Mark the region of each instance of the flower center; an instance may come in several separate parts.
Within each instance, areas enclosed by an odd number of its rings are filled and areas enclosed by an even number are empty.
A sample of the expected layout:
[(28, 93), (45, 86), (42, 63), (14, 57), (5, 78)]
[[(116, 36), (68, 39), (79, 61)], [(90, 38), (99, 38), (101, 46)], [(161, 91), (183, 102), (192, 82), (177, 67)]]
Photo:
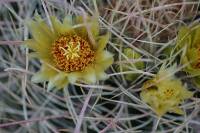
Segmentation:
[(94, 61), (94, 52), (92, 49), (90, 44), (86, 41), (80, 37), (76, 35), (62, 35), (54, 42), (52, 48), (52, 52), (56, 65), (58, 68), (59, 69), (66, 72), (80, 71), (82, 70), (90, 64), (92, 64)]
[(168, 98), (172, 97), (174, 94), (174, 90), (172, 89), (166, 89), (168, 90), (164, 91), (165, 96)]

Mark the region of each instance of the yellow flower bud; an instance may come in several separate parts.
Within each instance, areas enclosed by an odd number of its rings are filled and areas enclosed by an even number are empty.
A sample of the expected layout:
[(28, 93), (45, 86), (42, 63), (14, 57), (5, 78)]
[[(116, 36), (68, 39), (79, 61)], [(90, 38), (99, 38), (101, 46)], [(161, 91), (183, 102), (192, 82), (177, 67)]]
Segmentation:
[(181, 56), (181, 63), (186, 66), (183, 70), (188, 73), (193, 77), (193, 82), (200, 88), (200, 52), (200, 24), (189, 27), (187, 27), (185, 26), (180, 28), (178, 35), (176, 46), (177, 46), (179, 50), (181, 49), (183, 50), (183, 54)]
[(143, 101), (152, 107), (152, 108), (158, 116), (161, 116), (168, 112), (171, 112), (179, 114), (183, 114), (183, 110), (178, 106), (185, 101), (184, 100), (189, 98), (192, 97), (193, 93), (187, 90), (186, 88), (179, 79), (176, 78), (172, 73), (173, 69), (176, 69), (173, 67), (165, 69), (162, 68), (156, 75), (153, 79), (147, 81), (143, 84), (142, 91), (140, 94), (142, 101)]

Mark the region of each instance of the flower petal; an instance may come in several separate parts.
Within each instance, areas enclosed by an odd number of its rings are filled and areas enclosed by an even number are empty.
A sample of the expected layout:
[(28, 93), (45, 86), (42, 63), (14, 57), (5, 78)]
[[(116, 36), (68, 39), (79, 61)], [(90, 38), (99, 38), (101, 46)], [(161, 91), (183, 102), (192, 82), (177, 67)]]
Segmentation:
[(97, 47), (97, 51), (102, 50), (105, 48), (109, 40), (110, 36), (110, 34), (108, 33), (105, 35), (97, 37), (97, 41), (98, 45)]
[(99, 63), (109, 59), (113, 58), (113, 54), (105, 50), (104, 51), (98, 52), (96, 55), (96, 62)]
[(91, 21), (91, 31), (93, 36), (95, 37), (99, 35), (99, 25), (98, 18), (96, 17), (92, 18), (91, 17), (90, 23)]
[(72, 26), (73, 25), (72, 16), (73, 15), (69, 15), (65, 16), (65, 17), (63, 21), (63, 24), (65, 25), (69, 25)]
[(75, 21), (75, 24), (77, 24), (77, 27), (74, 29), (77, 35), (81, 37), (86, 40), (89, 40), (88, 35), (87, 29), (86, 28), (83, 24), (83, 17), (81, 16), (77, 16), (74, 21)]
[(113, 53), (112, 55), (111, 53), (107, 51), (104, 51), (102, 52), (96, 56), (96, 64), (97, 64), (103, 68), (101, 69), (105, 69), (104, 70), (108, 68), (113, 62), (114, 61), (113, 57)]
[(83, 73), (83, 79), (87, 82), (91, 83), (95, 83), (96, 81), (96, 76), (94, 68), (90, 67), (87, 67), (85, 71)]
[(25, 40), (24, 43), (28, 48), (33, 50), (36, 51), (40, 50), (37, 43), (34, 39), (27, 39), (29, 40)]
[(72, 72), (67, 75), (67, 76), (70, 83), (75, 83), (76, 82), (79, 77), (80, 79), (80, 73), (78, 72)]
[(49, 32), (51, 32), (48, 26), (44, 26), (44, 23), (43, 22), (39, 22), (32, 21), (28, 22), (28, 25), (32, 33), (33, 38), (38, 42), (46, 45), (51, 45), (53, 41), (54, 38), (52, 37), (54, 37), (52, 33), (52, 36), (51, 33)]
[(58, 36), (61, 30), (62, 24), (55, 16), (51, 16), (50, 20), (51, 18), (51, 24), (52, 22), (53, 29), (57, 36)]
[(200, 34), (200, 25), (195, 26), (192, 28), (195, 28), (193, 34), (192, 33), (193, 39), (192, 43), (195, 47), (195, 45), (199, 45), (200, 41), (200, 36), (199, 38)]
[(102, 61), (101, 64), (102, 69), (106, 70), (104, 69), (106, 69), (113, 64), (113, 60), (115, 60), (113, 58), (109, 58), (109, 59)]
[(50, 90), (55, 87), (58, 89), (65, 87), (66, 84), (67, 86), (68, 82), (66, 74), (61, 72), (62, 73), (59, 73), (54, 77), (49, 80), (48, 87), (47, 85), (48, 90)]
[(57, 37), (62, 34), (68, 33), (71, 32), (73, 33), (74, 32), (71, 25), (66, 23), (62, 24), (55, 16), (51, 16), (51, 20), (54, 31), (55, 32)]
[(178, 47), (182, 47), (186, 44), (184, 43), (188, 43), (188, 47), (190, 47), (191, 43), (191, 34), (188, 34), (191, 32), (189, 28), (185, 26), (186, 27), (182, 27), (179, 31), (178, 35), (177, 40)]
[(109, 78), (109, 76), (104, 72), (98, 72), (100, 73), (96, 73), (98, 80), (105, 80)]
[(182, 99), (187, 99), (192, 97), (194, 93), (189, 91), (185, 89), (183, 90), (181, 95)]
[(39, 59), (47, 64), (54, 66), (55, 66), (55, 64), (54, 60), (51, 59), (53, 58), (51, 54), (49, 54), (51, 53), (45, 54), (41, 52), (32, 52), (28, 54), (28, 57), (31, 58), (38, 58)]
[(77, 16), (75, 19), (75, 23), (79, 25), (79, 24), (82, 25), (82, 26), (75, 28), (77, 34), (84, 38), (84, 39), (88, 39), (88, 32), (86, 27), (87, 25), (89, 29), (88, 29), (91, 33), (94, 38), (99, 35), (99, 27), (98, 18), (96, 17), (86, 17), (86, 20), (84, 20), (83, 16)]
[(183, 115), (184, 113), (184, 111), (178, 107), (174, 107), (176, 108), (173, 108), (171, 112), (173, 112), (177, 114)]
[(31, 80), (36, 83), (47, 81), (51, 78), (55, 76), (57, 73), (56, 71), (46, 65), (43, 64), (41, 70), (35, 74), (34, 75)]
[(27, 47), (41, 54), (47, 55), (48, 53), (49, 57), (51, 52), (51, 47), (50, 46), (45, 44), (46, 43), (40, 43), (36, 41), (33, 39), (29, 39), (25, 41), (24, 40), (24, 45), (25, 43)]
[(42, 19), (40, 15), (36, 15), (35, 18), (36, 22), (40, 25), (40, 28), (42, 28), (46, 34), (47, 34), (52, 37), (53, 41), (55, 39), (54, 36), (55, 35), (53, 31), (52, 31), (50, 27), (45, 21), (45, 20)]
[(109, 76), (105, 73), (103, 68), (100, 67), (102, 66), (96, 66), (95, 68), (96, 78), (99, 80), (106, 80)]

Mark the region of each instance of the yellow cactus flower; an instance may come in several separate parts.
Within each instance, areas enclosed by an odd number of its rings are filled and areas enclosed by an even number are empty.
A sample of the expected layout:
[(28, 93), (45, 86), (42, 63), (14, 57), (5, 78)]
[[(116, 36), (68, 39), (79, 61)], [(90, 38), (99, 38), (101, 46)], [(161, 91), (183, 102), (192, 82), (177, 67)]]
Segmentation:
[(189, 98), (192, 97), (193, 93), (187, 90), (186, 88), (179, 79), (178, 79), (173, 75), (169, 75), (173, 73), (174, 67), (170, 67), (172, 68), (161, 68), (154, 78), (147, 81), (143, 84), (142, 91), (140, 94), (141, 100), (148, 104), (149, 104), (159, 117), (160, 116), (161, 116), (168, 112), (171, 112), (179, 114), (183, 114), (183, 112), (181, 108), (179, 106), (184, 100)]
[(200, 24), (190, 27), (186, 27), (186, 26), (180, 28), (178, 35), (177, 43), (177, 47), (180, 49), (184, 49), (184, 52), (182, 56), (181, 57), (181, 63), (184, 65), (186, 65), (186, 69), (185, 67), (184, 71), (190, 74), (194, 77), (193, 80), (195, 84), (199, 87), (200, 87)]
[(66, 17), (63, 22), (60, 22), (55, 16), (51, 16), (51, 26), (47, 25), (45, 21), (38, 16), (34, 20), (30, 21), (28, 25), (32, 33), (33, 38), (25, 41), (25, 43), (28, 47), (34, 51), (30, 54), (32, 55), (40, 60), (42, 64), (41, 70), (32, 77), (32, 81), (37, 82), (49, 81), (48, 85), (48, 89), (57, 88), (61, 88), (65, 87), (69, 83), (74, 83), (78, 81), (81, 81), (85, 83), (94, 83), (99, 80), (103, 80), (107, 78), (107, 74), (104, 72), (113, 62), (113, 55), (109, 52), (104, 49), (109, 39), (109, 34), (100, 35), (99, 30), (99, 25), (97, 17), (89, 17), (83, 18), (82, 16), (78, 16), (73, 19), (69, 16)]
[[(127, 57), (125, 58), (126, 57), (122, 57), (123, 60), (128, 60), (126, 61), (131, 60), (136, 59), (136, 60), (141, 58), (141, 55), (133, 50), (134, 49), (128, 48), (124, 48), (123, 50), (123, 54)], [(134, 69), (143, 69), (144, 67), (144, 62), (137, 62), (133, 63), (129, 62), (131, 63), (122, 64), (121, 67), (121, 71), (129, 71), (133, 68)], [(135, 80), (138, 75), (139, 74), (126, 74), (125, 77), (125, 79), (131, 81)], [(120, 67), (119, 66), (118, 71), (120, 71)]]

